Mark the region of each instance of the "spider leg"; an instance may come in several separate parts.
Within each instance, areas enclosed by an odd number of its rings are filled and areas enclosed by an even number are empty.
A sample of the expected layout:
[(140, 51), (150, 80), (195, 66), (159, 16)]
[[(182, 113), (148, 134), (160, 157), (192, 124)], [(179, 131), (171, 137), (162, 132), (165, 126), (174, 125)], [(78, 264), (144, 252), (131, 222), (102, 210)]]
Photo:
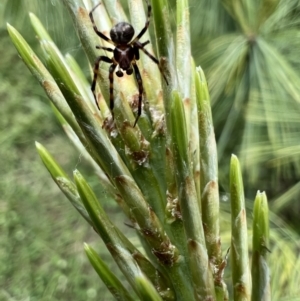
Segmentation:
[(93, 13), (97, 7), (102, 3), (100, 2), (90, 11), (89, 16), (91, 21), (93, 25), (94, 30), (99, 37), (112, 44), (115, 45), (115, 43), (110, 39), (98, 30), (98, 29), (94, 21)]
[(168, 85), (168, 81), (165, 75), (162, 70), (159, 62), (157, 58), (156, 58), (144, 48), (144, 44), (147, 42), (143, 43), (141, 43), (138, 41), (134, 43), (134, 46), (137, 47), (137, 48), (142, 50), (153, 62), (157, 64), (160, 71), (165, 80), (167, 85)]
[(146, 41), (142, 43), (141, 43), (143, 47), (150, 43), (150, 41), (148, 40)]
[(142, 80), (138, 67), (134, 61), (132, 61), (132, 63), (135, 73), (134, 71), (135, 75), (138, 85), (139, 91), (138, 111), (138, 113), (135, 121), (133, 127), (135, 127), (140, 116), (141, 116), (142, 108), (142, 104), (143, 86)]
[(97, 44), (96, 49), (102, 49), (106, 51), (113, 52), (114, 50), (112, 48), (99, 46)]
[(99, 110), (100, 110), (100, 108), (98, 104), (97, 97), (95, 92), (97, 79), (99, 68), (100, 62), (101, 60), (108, 63), (113, 63), (113, 61), (109, 58), (105, 56), (98, 56), (96, 60), (94, 66), (93, 72), (94, 74), (93, 81), (91, 86), (91, 90), (94, 96), (95, 102)]
[(114, 80), (113, 75), (114, 71), (117, 66), (118, 65), (114, 63), (110, 66), (109, 70), (109, 74), (110, 88), (110, 109), (112, 116), (113, 120), (114, 119), (114, 115), (113, 111), (114, 105), (113, 86), (113, 82)]
[[(140, 58), (139, 52), (139, 48), (137, 47), (133, 47), (135, 55), (135, 60), (139, 60)], [(138, 43), (141, 44), (143, 46), (144, 46), (150, 43), (149, 39), (148, 41), (147, 41), (143, 43)]]
[(151, 6), (148, 0), (145, 0), (147, 4), (148, 8), (148, 13), (146, 22), (144, 27), (140, 32), (134, 39), (131, 43), (131, 44), (139, 40), (144, 34), (147, 30), (149, 26), (150, 22), (151, 10)]

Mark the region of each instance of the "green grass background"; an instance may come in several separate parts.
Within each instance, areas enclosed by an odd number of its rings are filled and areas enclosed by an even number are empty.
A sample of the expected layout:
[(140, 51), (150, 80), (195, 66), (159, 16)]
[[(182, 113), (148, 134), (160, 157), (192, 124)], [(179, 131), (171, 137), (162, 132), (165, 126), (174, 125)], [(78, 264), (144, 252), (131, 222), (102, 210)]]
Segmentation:
[[(22, 62), (8, 36), (6, 29), (7, 20), (26, 37), (38, 52), (37, 42), (30, 26), (27, 11), (33, 11), (42, 19), (64, 52), (80, 56), (81, 49), (75, 35), (67, 34), (68, 23), (64, 22), (62, 8), (58, 1), (47, 1), (50, 5), (37, 5), (37, 1), (19, 1), (21, 8), (17, 9), (2, 1), (0, 8), (1, 23), (0, 32), (0, 174), (0, 300), (28, 300), (32, 301), (51, 300), (100, 300), (111, 300), (111, 296), (89, 264), (83, 249), (83, 242), (92, 242), (93, 246), (106, 256), (106, 250), (92, 230), (70, 205), (52, 180), (42, 163), (35, 149), (35, 140), (41, 142), (52, 152), (59, 163), (70, 173), (76, 168), (83, 172), (97, 192), (97, 180), (69, 141), (56, 120), (45, 94)], [(117, 209), (112, 202), (107, 201), (105, 207), (112, 212)], [(114, 263), (108, 260), (108, 264), (115, 268)], [(56, 11), (61, 12), (54, 18)]]

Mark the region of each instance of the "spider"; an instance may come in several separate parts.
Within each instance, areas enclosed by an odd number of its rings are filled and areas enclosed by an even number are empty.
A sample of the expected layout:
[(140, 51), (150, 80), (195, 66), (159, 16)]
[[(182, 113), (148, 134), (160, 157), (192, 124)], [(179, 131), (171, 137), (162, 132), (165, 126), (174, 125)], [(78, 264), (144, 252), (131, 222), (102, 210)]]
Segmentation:
[(90, 11), (89, 16), (93, 26), (94, 30), (99, 37), (116, 47), (113, 49), (108, 47), (96, 46), (97, 49), (102, 49), (113, 53), (113, 57), (111, 58), (102, 55), (96, 58), (93, 72), (94, 74), (91, 89), (97, 106), (100, 111), (95, 90), (100, 61), (102, 61), (111, 64), (109, 68), (110, 94), (110, 107), (112, 118), (114, 118), (113, 111), (114, 106), (113, 85), (113, 74), (117, 66), (118, 66), (116, 73), (117, 77), (122, 77), (124, 70), (127, 75), (131, 75), (134, 70), (135, 77), (138, 84), (139, 93), (138, 104), (138, 112), (133, 127), (136, 125), (142, 110), (142, 97), (144, 89), (140, 72), (136, 62), (140, 57), (139, 50), (141, 50), (155, 63), (156, 63), (166, 82), (168, 85), (168, 81), (163, 73), (158, 60), (143, 47), (151, 42), (150, 41), (140, 42), (139, 40), (147, 30), (149, 26), (151, 13), (151, 6), (147, 0), (146, 1), (148, 8), (148, 16), (144, 27), (134, 39), (133, 38), (135, 32), (133, 26), (126, 22), (118, 22), (110, 31), (110, 38), (99, 31), (94, 21), (93, 14), (95, 10), (101, 3), (99, 3)]

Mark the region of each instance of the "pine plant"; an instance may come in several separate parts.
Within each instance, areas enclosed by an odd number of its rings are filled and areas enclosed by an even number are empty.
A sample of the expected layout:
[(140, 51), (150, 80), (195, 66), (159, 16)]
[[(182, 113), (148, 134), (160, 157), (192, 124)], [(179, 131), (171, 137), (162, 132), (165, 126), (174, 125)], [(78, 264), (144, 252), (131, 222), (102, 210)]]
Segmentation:
[[(72, 180), (41, 143), (36, 143), (38, 153), (53, 179), (75, 208), (101, 238), (129, 284), (130, 289), (108, 268), (106, 263), (90, 245), (85, 244), (84, 248), (92, 265), (116, 300), (229, 300), (229, 289), (235, 300), (271, 300), (269, 272), (267, 261), (269, 249), (268, 205), (265, 193), (257, 193), (254, 210), (252, 269), (249, 264), (249, 256), (246, 211), (241, 171), (238, 158), (232, 154), (230, 165), (231, 225), (231, 246), (221, 245), (217, 155), (208, 88), (202, 68), (195, 66), (191, 53), (190, 42), (188, 0), (178, 0), (176, 8), (176, 38), (173, 37), (167, 0), (152, 0), (152, 24), (155, 30), (155, 44), (147, 44), (147, 52), (154, 53), (150, 45), (156, 45), (159, 68), (143, 52), (137, 62), (142, 78), (144, 90), (142, 114), (135, 127), (138, 99), (138, 86), (133, 76), (114, 77), (114, 119), (109, 108), (109, 79), (108, 64), (101, 63), (95, 92), (99, 111), (90, 88), (91, 80), (87, 80), (75, 61), (70, 55), (63, 56), (37, 17), (30, 13), (31, 22), (43, 49), (45, 66), (15, 28), (8, 24), (8, 30), (12, 40), (25, 63), (44, 89), (52, 103), (54, 111), (70, 139), (90, 164), (99, 178), (102, 191), (116, 201), (126, 216), (126, 224), (140, 238), (140, 245), (133, 244), (108, 216), (101, 204), (101, 195), (97, 196), (79, 171), (75, 169)], [(96, 1), (64, 0), (65, 5), (72, 17), (74, 25), (92, 68), (96, 58), (103, 53), (95, 46), (108, 47), (95, 33), (89, 14)], [(106, 35), (117, 22), (128, 20), (118, 1), (106, 0), (93, 12), (97, 27)], [(144, 27), (147, 17), (145, 13), (143, 0), (131, 0), (129, 4), (130, 22), (135, 29)], [(223, 281), (230, 252), (231, 281)], [(147, 31), (141, 42), (152, 40)]]

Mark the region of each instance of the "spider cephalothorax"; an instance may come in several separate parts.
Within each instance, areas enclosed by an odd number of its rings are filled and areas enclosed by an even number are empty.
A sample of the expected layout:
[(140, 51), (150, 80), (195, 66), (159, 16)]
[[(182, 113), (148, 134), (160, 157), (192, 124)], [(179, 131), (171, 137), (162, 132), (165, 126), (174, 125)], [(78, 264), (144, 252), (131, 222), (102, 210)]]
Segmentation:
[[(151, 11), (151, 6), (147, 0), (146, 0), (148, 7), (148, 13), (147, 20), (144, 27), (137, 36), (133, 39), (135, 31), (132, 25), (126, 22), (119, 22), (110, 30), (110, 38), (100, 32), (95, 24), (93, 16), (94, 10), (102, 3), (100, 3), (93, 8), (89, 14), (94, 30), (98, 36), (116, 47), (114, 49), (107, 47), (97, 46), (97, 49), (102, 49), (113, 53), (113, 57), (101, 56), (97, 57), (94, 67), (94, 76), (91, 88), (98, 108), (99, 107), (95, 91), (97, 77), (100, 61), (111, 63), (109, 70), (110, 92), (110, 109), (113, 115), (114, 102), (113, 91), (113, 74), (117, 66), (119, 66), (116, 72), (117, 77), (122, 77), (125, 71), (127, 75), (131, 75), (134, 71), (136, 79), (138, 84), (139, 92), (138, 113), (134, 125), (135, 126), (141, 114), (143, 87), (142, 79), (136, 61), (139, 60), (139, 50), (141, 50), (153, 60), (158, 66), (161, 72), (161, 69), (158, 60), (143, 47), (149, 43), (149, 41), (142, 43), (139, 40), (145, 33), (149, 26)], [(164, 76), (165, 79), (167, 83), (166, 77)]]
[(110, 34), (111, 39), (114, 43), (118, 45), (127, 44), (131, 41), (134, 35), (134, 29), (131, 24), (125, 22), (121, 22), (119, 23), (118, 23), (111, 29)]

